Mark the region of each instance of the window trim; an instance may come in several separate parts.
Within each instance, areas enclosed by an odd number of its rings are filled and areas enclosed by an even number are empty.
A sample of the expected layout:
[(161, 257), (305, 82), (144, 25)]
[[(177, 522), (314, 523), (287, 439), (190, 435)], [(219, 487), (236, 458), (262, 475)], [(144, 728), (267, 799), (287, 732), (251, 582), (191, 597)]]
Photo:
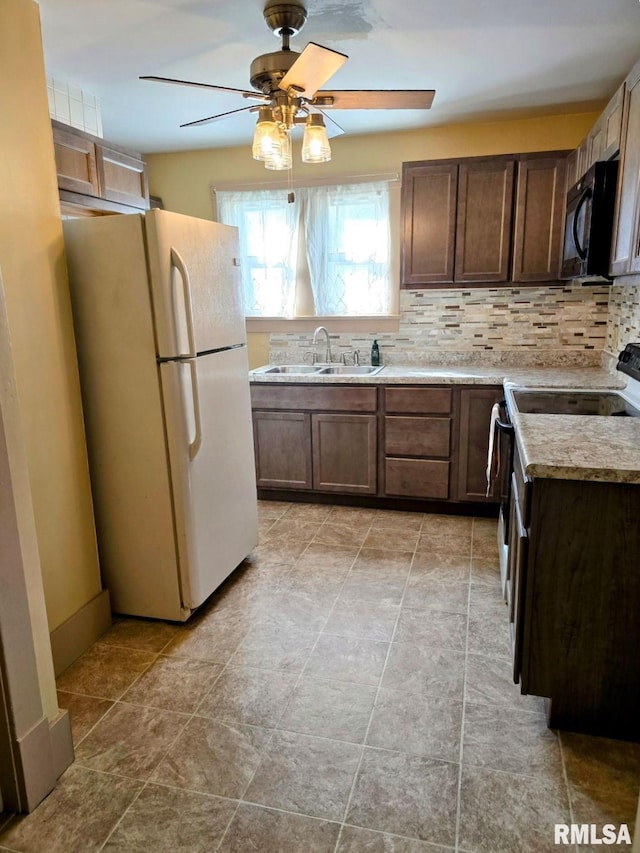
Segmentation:
[(395, 314), (363, 316), (317, 315), (301, 316), (291, 318), (277, 317), (245, 317), (247, 333), (288, 333), (313, 331), (318, 325), (325, 325), (330, 327), (332, 332), (385, 332), (394, 333), (399, 331), (400, 315)]
[(255, 182), (220, 181), (209, 185), (213, 221), (218, 221), (216, 191), (284, 189), (313, 186), (329, 186), (352, 183), (370, 183), (374, 181), (387, 181), (389, 185), (389, 224), (390, 230), (391, 302), (389, 315), (355, 315), (351, 316), (331, 315), (316, 315), (287, 317), (249, 316), (245, 317), (247, 333), (281, 333), (313, 330), (319, 325), (330, 324), (335, 331), (388, 332), (398, 332), (400, 317), (400, 233), (401, 211), (401, 178), (398, 172), (365, 174), (335, 175), (314, 179), (304, 178), (290, 183), (286, 180)]

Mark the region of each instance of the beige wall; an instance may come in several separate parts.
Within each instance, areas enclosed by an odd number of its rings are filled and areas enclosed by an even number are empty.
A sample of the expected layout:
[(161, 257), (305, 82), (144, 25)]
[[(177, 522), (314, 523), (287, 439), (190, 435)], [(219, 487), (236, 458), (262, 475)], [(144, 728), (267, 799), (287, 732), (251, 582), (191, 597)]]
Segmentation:
[(16, 383), (24, 435), (49, 627), (55, 629), (101, 591), (73, 334), (62, 235), (37, 4), (29, 0), (1, 0), (0, 11), (0, 255), (15, 368)]
[[(517, 120), (437, 126), (413, 131), (372, 135), (344, 136), (332, 140), (333, 161), (321, 166), (305, 166), (300, 162), (299, 151), (294, 149), (294, 179), (303, 182), (305, 177), (336, 176), (400, 171), (404, 161), (575, 148), (596, 120), (598, 112)], [(247, 145), (235, 148), (189, 151), (147, 155), (151, 193), (162, 197), (166, 208), (182, 213), (208, 219), (212, 217), (210, 186), (226, 182), (265, 182), (283, 179), (281, 173), (270, 173), (251, 158), (249, 143), (252, 129), (247, 126)], [(269, 334), (249, 334), (249, 356), (251, 368), (269, 362)], [(399, 234), (399, 222), (391, 225)]]

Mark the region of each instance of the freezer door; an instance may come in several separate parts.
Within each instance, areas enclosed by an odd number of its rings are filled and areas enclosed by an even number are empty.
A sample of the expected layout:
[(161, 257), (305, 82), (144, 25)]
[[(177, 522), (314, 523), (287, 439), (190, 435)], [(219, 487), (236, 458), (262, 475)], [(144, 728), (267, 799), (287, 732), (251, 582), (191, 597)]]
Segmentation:
[(245, 324), (241, 284), (237, 259), (239, 255), (237, 228), (161, 210), (153, 210), (144, 215), (153, 307), (155, 320), (157, 355), (164, 358), (189, 356), (246, 342)]
[(254, 548), (258, 540), (257, 503), (247, 357), (246, 348), (242, 347), (179, 362), (165, 362), (160, 365), (165, 410), (182, 594), (184, 607), (194, 608), (201, 604)]

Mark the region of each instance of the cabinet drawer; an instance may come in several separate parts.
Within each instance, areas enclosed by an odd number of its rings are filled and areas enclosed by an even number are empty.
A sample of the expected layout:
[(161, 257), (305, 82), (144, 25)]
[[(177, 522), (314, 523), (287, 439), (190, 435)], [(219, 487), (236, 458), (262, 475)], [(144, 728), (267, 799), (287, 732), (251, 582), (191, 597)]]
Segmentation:
[(387, 458), (385, 462), (385, 490), (387, 495), (421, 498), (448, 499), (449, 494), (449, 462), (434, 460), (403, 459)]
[(385, 454), (396, 456), (437, 456), (448, 457), (450, 452), (450, 441), (451, 419), (447, 418), (387, 416), (385, 420)]
[(452, 392), (450, 388), (416, 388), (386, 387), (385, 392), (385, 406), (387, 412), (417, 414), (423, 413), (436, 414), (448, 414), (451, 410)]
[(302, 386), (280, 386), (261, 384), (252, 384), (251, 389), (252, 408), (292, 410), (375, 412), (377, 407), (377, 389), (373, 387), (343, 387), (316, 385)]

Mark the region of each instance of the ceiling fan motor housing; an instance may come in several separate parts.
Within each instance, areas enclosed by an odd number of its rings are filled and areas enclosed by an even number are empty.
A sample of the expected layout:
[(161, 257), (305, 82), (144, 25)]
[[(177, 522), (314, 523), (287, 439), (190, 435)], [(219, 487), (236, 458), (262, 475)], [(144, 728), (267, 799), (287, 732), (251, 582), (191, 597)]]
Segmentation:
[(257, 56), (252, 62), (250, 68), (250, 83), (255, 89), (269, 95), (279, 87), (279, 83), (300, 55), (298, 52), (290, 50), (282, 50)]
[(291, 3), (267, 3), (263, 12), (266, 23), (273, 32), (275, 36), (280, 37), (284, 35), (293, 36), (297, 34), (305, 24), (307, 17), (307, 12), (302, 4), (289, 2)]

